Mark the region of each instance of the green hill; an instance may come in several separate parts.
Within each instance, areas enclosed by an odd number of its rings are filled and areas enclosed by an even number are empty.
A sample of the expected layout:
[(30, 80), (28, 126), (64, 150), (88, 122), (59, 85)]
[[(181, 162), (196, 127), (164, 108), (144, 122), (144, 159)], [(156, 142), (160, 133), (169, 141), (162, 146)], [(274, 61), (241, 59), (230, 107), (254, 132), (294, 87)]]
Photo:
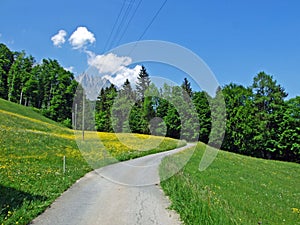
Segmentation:
[[(73, 183), (87, 172), (91, 170), (82, 157), (77, 147), (72, 130), (66, 128), (48, 119), (28, 108), (0, 99), (0, 210), (0, 221), (4, 224), (25, 224), (29, 222), (37, 215), (41, 212), (56, 198)], [(67, 173), (63, 175), (62, 166), (62, 157), (64, 154), (67, 159)]]
[(163, 161), (160, 168), (160, 174), (163, 178), (184, 159), (191, 154), (193, 154), (189, 162), (174, 176), (169, 179), (162, 182), (161, 184), (166, 194), (169, 195), (172, 202), (172, 208), (179, 212), (182, 220), (187, 224), (195, 225), (198, 224), (267, 224), (273, 225), (286, 224), (293, 225), (300, 224), (300, 164), (254, 158), (223, 151), (219, 151), (218, 155), (211, 165), (205, 170), (200, 172), (198, 168), (206, 146), (200, 142), (193, 153), (189, 150), (166, 158)]
[[(73, 130), (67, 128), (46, 118), (29, 108), (0, 99), (0, 224), (27, 224), (35, 217), (46, 209), (55, 199), (78, 179), (92, 169), (84, 159), (77, 146)], [(115, 134), (107, 133), (97, 133), (96, 136), (100, 138), (105, 148), (117, 159), (124, 160), (135, 157), (174, 148), (179, 144), (185, 144), (174, 139), (155, 137), (151, 139), (159, 141), (160, 145), (153, 150), (138, 152), (139, 144), (131, 143), (130, 147), (126, 146), (119, 142)], [(87, 142), (93, 143), (90, 137), (95, 138), (95, 132), (92, 136), (88, 131), (86, 135)], [(101, 153), (101, 149), (93, 149), (90, 153), (95, 160), (95, 154)], [(63, 174), (63, 157), (66, 156), (66, 170)], [(149, 136), (143, 135), (135, 135), (141, 139), (149, 138)], [(99, 165), (104, 165), (111, 161), (105, 161)], [(101, 161), (96, 158), (97, 162)]]

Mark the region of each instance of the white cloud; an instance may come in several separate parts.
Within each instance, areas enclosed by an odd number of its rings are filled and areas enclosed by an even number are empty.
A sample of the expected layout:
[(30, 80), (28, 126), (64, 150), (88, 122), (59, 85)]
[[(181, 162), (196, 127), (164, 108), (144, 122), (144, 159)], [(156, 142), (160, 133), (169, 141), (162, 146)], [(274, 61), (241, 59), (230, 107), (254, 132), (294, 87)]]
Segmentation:
[(92, 33), (85, 27), (77, 27), (76, 31), (73, 32), (69, 39), (69, 41), (73, 48), (76, 49), (82, 48), (85, 44), (89, 43), (93, 44), (96, 40), (93, 33)]
[(108, 80), (112, 83), (119, 87), (121, 87), (127, 79), (131, 82), (130, 83), (134, 85), (136, 83), (138, 74), (139, 74), (141, 68), (142, 67), (138, 65), (133, 68), (126, 67), (132, 63), (132, 59), (130, 57), (124, 56), (117, 56), (116, 54), (110, 53), (109, 53), (105, 55), (97, 55), (94, 53), (90, 51), (84, 51), (87, 53), (88, 57), (88, 65), (94, 68), (96, 68), (99, 74), (100, 75)]
[(63, 68), (67, 71), (72, 72), (73, 72), (74, 67), (72, 66), (68, 67)]
[(131, 85), (135, 85), (138, 75), (140, 71), (141, 67), (140, 65), (137, 65), (133, 68), (123, 67), (122, 69), (118, 71), (116, 75), (108, 75), (102, 76), (105, 78), (115, 85), (119, 87), (121, 87), (127, 79), (130, 81)]
[(132, 60), (130, 57), (122, 56), (121, 57), (116, 55), (112, 53), (110, 53), (106, 55), (96, 55), (89, 51), (85, 51), (88, 55), (88, 65), (97, 68), (100, 74), (106, 74), (106, 73), (110, 74), (114, 74), (123, 69), (130, 64), (131, 64)]
[(51, 37), (51, 39), (53, 43), (53, 45), (57, 47), (61, 47), (61, 45), (65, 43), (66, 39), (65, 41), (65, 37), (67, 34), (68, 33), (64, 30), (59, 30), (59, 32), (55, 35)]

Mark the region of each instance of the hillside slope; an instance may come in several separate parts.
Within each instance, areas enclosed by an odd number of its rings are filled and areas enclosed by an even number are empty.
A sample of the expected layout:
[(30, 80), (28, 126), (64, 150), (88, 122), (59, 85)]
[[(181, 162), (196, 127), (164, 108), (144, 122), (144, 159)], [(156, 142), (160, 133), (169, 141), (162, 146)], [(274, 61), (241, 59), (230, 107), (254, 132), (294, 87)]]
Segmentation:
[[(44, 117), (28, 108), (0, 99), (0, 210), (0, 221), (5, 224), (10, 224), (14, 223), (25, 224), (29, 222), (42, 211), (67, 188), (87, 172), (91, 170), (81, 155), (77, 147), (72, 130), (66, 128)], [(67, 171), (63, 175), (62, 162), (63, 155), (67, 157)]]
[[(212, 164), (204, 171), (198, 171), (199, 164), (206, 147), (203, 143), (199, 143), (193, 155), (190, 160), (181, 171), (169, 179), (162, 182), (161, 184), (166, 194), (169, 195), (172, 202), (172, 208), (176, 210), (185, 224), (260, 224), (287, 224), (291, 225), (300, 224), (300, 164), (254, 158), (223, 151), (220, 151)], [(191, 153), (188, 151), (164, 158), (160, 168), (160, 175), (163, 177), (187, 155)]]
[[(78, 148), (73, 131), (44, 117), (31, 109), (23, 106), (0, 99), (0, 224), (27, 224), (35, 217), (46, 209), (54, 200), (77, 180), (93, 168), (91, 167), (82, 156), (82, 152)], [(148, 140), (153, 139), (160, 145), (147, 151), (138, 151), (140, 147), (140, 143), (130, 143), (131, 139), (126, 136), (126, 134), (122, 134), (124, 139), (128, 140), (129, 147), (122, 144), (118, 139), (115, 134), (109, 133), (97, 133), (90, 136), (88, 131), (85, 142), (94, 146), (91, 137), (95, 138), (100, 138), (104, 149), (109, 151), (113, 157), (120, 160), (124, 160), (156, 152), (172, 149), (184, 144), (173, 139), (157, 137), (151, 137), (144, 135), (136, 135), (140, 140), (144, 139)], [(93, 147), (89, 153), (94, 161), (96, 166), (102, 166), (112, 161), (106, 160), (101, 162), (102, 159), (96, 157), (102, 150), (97, 147)], [(66, 169), (63, 174), (63, 157), (66, 156)]]

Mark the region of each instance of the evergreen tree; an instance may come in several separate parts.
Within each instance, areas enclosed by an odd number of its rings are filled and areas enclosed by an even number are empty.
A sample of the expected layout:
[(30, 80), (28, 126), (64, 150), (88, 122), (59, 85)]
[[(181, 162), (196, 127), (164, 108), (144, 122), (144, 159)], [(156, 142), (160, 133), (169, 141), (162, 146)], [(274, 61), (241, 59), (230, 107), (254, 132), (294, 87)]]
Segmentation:
[(135, 103), (131, 110), (129, 117), (129, 123), (131, 131), (131, 132), (135, 133), (148, 134), (149, 132), (149, 126), (148, 122), (144, 119), (143, 114), (143, 108), (140, 104), (136, 103)]
[(181, 86), (182, 90), (183, 88), (184, 93), (188, 95), (189, 98), (191, 98), (193, 94), (193, 93), (190, 82), (189, 82), (187, 78), (184, 78), (184, 80)]
[(186, 98), (185, 92), (181, 87), (177, 86), (171, 86), (164, 84), (162, 92), (162, 98), (158, 100), (160, 104), (157, 108), (157, 116), (163, 119), (166, 127), (168, 137), (184, 139), (191, 141), (197, 140), (198, 132), (199, 128), (198, 123), (198, 119), (197, 115), (190, 98)]
[(125, 96), (131, 99), (135, 98), (134, 97), (134, 93), (132, 89), (131, 84), (127, 78), (126, 80), (122, 86), (121, 92), (123, 97), (124, 96)]
[(150, 83), (151, 83), (149, 75), (146, 70), (146, 69), (143, 65), (138, 75), (136, 86), (137, 99), (136, 100), (136, 107), (134, 111), (131, 113), (141, 113), (141, 115), (137, 116), (138, 115), (134, 115), (130, 118), (140, 118), (140, 120), (138, 123), (132, 122), (130, 123), (135, 127), (134, 129), (138, 128), (135, 126), (138, 126), (139, 133), (148, 134), (150, 133), (150, 126), (149, 122), (155, 115), (153, 107), (153, 101), (150, 89)]
[(111, 84), (111, 86), (101, 90), (98, 99), (97, 98), (95, 109), (96, 109), (95, 116), (96, 124), (96, 128), (98, 131), (113, 132), (113, 128), (111, 118), (111, 112), (114, 101), (117, 95), (117, 90), (115, 86), (116, 85)]
[(134, 102), (134, 93), (131, 87), (131, 85), (128, 79), (124, 82), (124, 83), (121, 89), (118, 93), (118, 95), (115, 99), (111, 112), (112, 112), (112, 122), (113, 128), (115, 132), (130, 132), (129, 121), (129, 115)]
[(136, 87), (137, 92), (138, 96), (138, 98), (142, 101), (144, 100), (145, 92), (149, 87), (151, 82), (148, 74), (145, 67), (143, 65), (138, 75)]

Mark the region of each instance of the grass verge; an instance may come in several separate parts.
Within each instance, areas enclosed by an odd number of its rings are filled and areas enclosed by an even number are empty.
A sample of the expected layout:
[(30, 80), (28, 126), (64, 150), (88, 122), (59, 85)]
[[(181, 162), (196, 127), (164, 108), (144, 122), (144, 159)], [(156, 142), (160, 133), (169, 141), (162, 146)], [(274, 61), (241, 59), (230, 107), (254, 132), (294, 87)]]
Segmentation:
[[(199, 164), (205, 150), (205, 145), (199, 142), (193, 155), (190, 160), (177, 174), (161, 183), (163, 190), (170, 198), (172, 203), (171, 208), (175, 209), (180, 215), (185, 224), (277, 224), (289, 224), (291, 225), (300, 224), (300, 164), (259, 159), (235, 154), (229, 152), (219, 151), (217, 158), (214, 161), (206, 170), (201, 172), (198, 170)], [(160, 175), (163, 176), (187, 155), (191, 149), (166, 158), (162, 162), (160, 169)]]

